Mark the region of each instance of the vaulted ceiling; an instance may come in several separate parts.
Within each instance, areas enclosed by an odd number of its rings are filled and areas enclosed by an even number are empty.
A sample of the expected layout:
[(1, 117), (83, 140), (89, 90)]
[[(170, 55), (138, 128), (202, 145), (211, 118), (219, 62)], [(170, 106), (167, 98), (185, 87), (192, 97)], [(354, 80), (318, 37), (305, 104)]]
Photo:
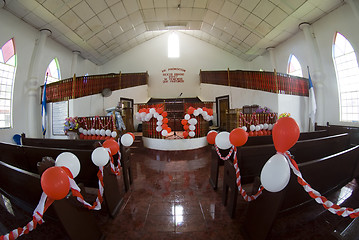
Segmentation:
[(313, 23), (333, 10), (344, 4), (344, 0), (4, 0), (4, 9), (12, 13), (37, 29), (48, 29), (52, 31), (51, 38), (73, 51), (80, 51), (82, 57), (86, 58), (97, 64), (101, 65), (128, 50), (142, 43), (158, 36), (170, 30), (179, 30), (218, 47), (237, 56), (243, 60), (250, 61), (265, 52), (267, 48), (276, 46), (299, 31), (298, 25), (303, 22)]

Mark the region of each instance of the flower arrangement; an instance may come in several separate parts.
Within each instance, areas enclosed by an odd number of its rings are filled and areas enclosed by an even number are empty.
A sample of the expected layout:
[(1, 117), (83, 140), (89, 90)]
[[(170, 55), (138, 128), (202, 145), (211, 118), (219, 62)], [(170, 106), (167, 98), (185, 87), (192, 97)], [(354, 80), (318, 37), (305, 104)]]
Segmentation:
[(78, 122), (77, 117), (71, 118), (73, 117), (68, 117), (70, 118), (66, 118), (65, 120), (64, 127), (64, 131), (66, 135), (69, 131), (77, 131), (79, 127), (79, 123)]
[(264, 108), (259, 107), (254, 111), (257, 113), (272, 113), (272, 110), (267, 107), (262, 107)]

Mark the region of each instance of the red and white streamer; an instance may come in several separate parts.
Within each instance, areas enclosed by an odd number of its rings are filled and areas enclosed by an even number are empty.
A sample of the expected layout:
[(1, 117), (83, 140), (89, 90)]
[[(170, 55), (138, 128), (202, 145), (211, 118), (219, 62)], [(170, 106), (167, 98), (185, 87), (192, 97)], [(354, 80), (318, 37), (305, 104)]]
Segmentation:
[(237, 149), (236, 147), (232, 145), (232, 147), (230, 151), (226, 157), (222, 157), (217, 146), (215, 144), (216, 151), (220, 159), (224, 160), (224, 161), (229, 159), (233, 152), (234, 155), (234, 159), (233, 163), (236, 173), (236, 181), (238, 189), (240, 193), (245, 201), (249, 202), (256, 199), (261, 195), (264, 188), (262, 185), (259, 188), (256, 194), (252, 195), (248, 195), (241, 185), (241, 177), (240, 172), (237, 161)]
[(231, 149), (227, 156), (226, 157), (222, 157), (220, 151), (219, 153), (219, 149), (217, 145), (215, 145), (215, 147), (217, 154), (221, 160), (225, 161), (229, 159), (233, 152), (235, 147), (232, 145)]
[(101, 209), (101, 205), (103, 201), (104, 184), (103, 181), (103, 167), (99, 167), (99, 170), (97, 174), (99, 181), (99, 187), (97, 197), (95, 201), (92, 205), (86, 202), (80, 192), (81, 190), (73, 179), (69, 177), (70, 185), (73, 196), (75, 196), (79, 202), (80, 202), (87, 208), (91, 210), (99, 210)]
[(121, 164), (120, 160), (121, 158), (121, 154), (119, 150), (118, 152), (118, 157), (119, 155), (118, 159), (117, 166), (114, 165), (114, 160), (112, 155), (110, 153), (110, 160), (111, 172), (118, 176), (120, 175)]
[(37, 224), (41, 224), (44, 222), (43, 217), (44, 213), (54, 200), (51, 199), (47, 197), (47, 195), (43, 192), (42, 194), (39, 202), (33, 213), (33, 219), (25, 226), (21, 228), (21, 227), (18, 228), (13, 230), (9, 233), (5, 235), (0, 236), (0, 240), (12, 240), (16, 239), (21, 236), (28, 233), (36, 228)]
[(234, 152), (234, 159), (233, 163), (236, 173), (236, 181), (238, 189), (242, 196), (245, 201), (249, 202), (256, 199), (261, 195), (264, 188), (262, 185), (259, 188), (256, 194), (252, 195), (248, 195), (244, 189), (243, 188), (241, 184), (241, 178), (240, 171), (238, 166), (237, 157), (237, 148)]
[(286, 158), (293, 172), (297, 177), (297, 181), (298, 181), (300, 185), (302, 185), (305, 191), (308, 192), (309, 196), (313, 198), (318, 203), (323, 205), (323, 207), (332, 213), (340, 216), (345, 217), (349, 216), (351, 218), (355, 218), (359, 216), (359, 208), (355, 209), (350, 208), (342, 207), (330, 201), (325, 197), (321, 195), (318, 191), (314, 190), (303, 178), (301, 173), (295, 160), (291, 158), (290, 154), (287, 151), (284, 155)]

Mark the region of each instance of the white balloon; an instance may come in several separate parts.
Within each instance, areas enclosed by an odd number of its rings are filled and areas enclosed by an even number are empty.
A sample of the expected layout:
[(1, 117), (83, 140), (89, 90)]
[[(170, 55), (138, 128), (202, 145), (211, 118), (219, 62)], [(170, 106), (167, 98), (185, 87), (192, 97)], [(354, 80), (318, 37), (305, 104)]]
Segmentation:
[(83, 134), (86, 135), (88, 134), (88, 131), (87, 130), (83, 130)]
[(190, 131), (188, 135), (191, 137), (194, 137), (195, 136), (195, 132), (194, 131)]
[(121, 144), (124, 146), (128, 147), (132, 145), (134, 140), (133, 138), (130, 134), (126, 133), (127, 134), (123, 134), (121, 138)]
[(198, 108), (197, 111), (200, 113), (198, 114), (202, 114), (203, 113), (203, 109), (202, 108)]
[(250, 131), (255, 131), (255, 126), (254, 125), (250, 125)]
[(163, 120), (163, 116), (161, 115), (160, 114), (157, 118), (158, 121), (162, 121)]
[(268, 130), (272, 130), (273, 126), (273, 124), (269, 124), (268, 126)]
[(247, 131), (247, 127), (246, 126), (242, 126), (242, 129), (245, 131)]
[(162, 136), (167, 136), (168, 135), (168, 131), (166, 130), (162, 130), (162, 133), (161, 131)]
[(55, 163), (55, 166), (63, 166), (68, 168), (72, 174), (74, 179), (78, 174), (79, 174), (81, 166), (80, 167), (80, 162), (76, 155), (70, 152), (63, 152), (57, 156)]
[(107, 129), (105, 132), (106, 136), (111, 136), (111, 130)]
[(259, 124), (260, 128), (260, 130), (262, 130), (264, 126), (263, 124)]
[(203, 111), (202, 114), (203, 117), (209, 116), (207, 111)]
[(103, 136), (107, 135), (106, 134), (106, 131), (103, 129), (100, 130), (100, 135)]
[(200, 114), (198, 110), (194, 110), (193, 114), (194, 116), (198, 116)]
[(161, 126), (157, 126), (156, 129), (157, 133), (158, 132), (162, 131), (162, 127)]
[(102, 147), (98, 147), (92, 152), (91, 157), (92, 161), (95, 165), (99, 167), (104, 166), (108, 163), (109, 159), (110, 158), (109, 153), (106, 149)]
[(261, 129), (259, 125), (256, 125), (255, 127), (255, 131), (260, 131), (260, 129)]
[(192, 125), (196, 125), (198, 121), (196, 120), (198, 119), (192, 118), (188, 120), (188, 123)]
[(156, 113), (156, 109), (155, 108), (151, 108), (149, 111), (152, 115)]
[(160, 114), (156, 112), (153, 114), (154, 118), (156, 118), (157, 119), (159, 115)]
[(188, 114), (187, 113), (184, 117), (185, 120), (189, 120), (190, 119), (190, 115)]
[(288, 183), (290, 179), (290, 170), (289, 165), (285, 157), (281, 154), (277, 153), (269, 159), (263, 167), (260, 175), (260, 179), (263, 186), (267, 191), (274, 192), (278, 192), (285, 188)]
[(162, 126), (163, 122), (161, 121), (157, 121), (157, 123), (155, 123), (159, 126)]
[(229, 137), (230, 133), (225, 131), (224, 132), (220, 132), (219, 135), (218, 133), (215, 139), (215, 144), (219, 147), (217, 148), (223, 149), (227, 149), (231, 148), (232, 144), (230, 142)]
[(146, 116), (146, 112), (141, 112), (140, 114), (141, 118), (144, 118)]
[(95, 132), (96, 135), (100, 135), (100, 130), (98, 129), (96, 129)]
[(196, 129), (195, 125), (189, 125), (189, 130), (194, 131)]
[(267, 123), (264, 123), (263, 125), (263, 129), (265, 129), (265, 130), (269, 128), (267, 127), (269, 127)]
[(80, 134), (81, 133), (83, 133), (83, 129), (84, 130), (81, 126), (79, 129)]
[(117, 132), (115, 131), (114, 130), (111, 134), (112, 137), (115, 138), (117, 137)]
[(91, 135), (95, 135), (96, 130), (93, 128), (91, 130)]

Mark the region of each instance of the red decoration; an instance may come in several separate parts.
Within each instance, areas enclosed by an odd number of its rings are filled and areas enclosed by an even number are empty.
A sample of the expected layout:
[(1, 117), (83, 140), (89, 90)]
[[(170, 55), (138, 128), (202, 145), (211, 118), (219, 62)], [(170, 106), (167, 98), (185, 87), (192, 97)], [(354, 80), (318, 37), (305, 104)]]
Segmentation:
[(207, 142), (210, 144), (215, 144), (215, 139), (218, 133), (215, 131), (210, 131), (207, 135)]
[(189, 134), (188, 131), (184, 131), (183, 133), (183, 137), (186, 138), (187, 138)]
[(193, 114), (193, 113), (195, 109), (196, 108), (190, 107), (189, 106), (187, 113), (189, 114)]
[(165, 119), (167, 116), (167, 112), (165, 111), (161, 114)]
[(184, 119), (182, 119), (181, 122), (182, 125), (187, 125), (188, 121)]
[(113, 139), (109, 139), (104, 142), (103, 145), (104, 148), (109, 148), (112, 156), (113, 155), (114, 155), (118, 153), (119, 149), (119, 144), (112, 138)]
[(163, 118), (162, 122), (166, 124), (168, 123), (168, 118)]
[(248, 140), (248, 136), (246, 132), (241, 128), (235, 128), (230, 132), (229, 139), (232, 145), (236, 146), (236, 147), (244, 145), (247, 141)]
[(70, 189), (70, 184), (68, 176), (69, 175), (65, 172), (63, 168), (54, 166), (49, 168), (42, 174), (41, 179), (41, 185), (44, 192), (48, 197), (55, 200), (59, 200), (65, 198), (68, 193)]
[(294, 119), (290, 117), (284, 117), (279, 119), (273, 127), (272, 133), (273, 135), (273, 139), (274, 145), (277, 151), (278, 152), (283, 153), (289, 150), (297, 141), (299, 137), (300, 133), (299, 127)]
[(133, 140), (135, 140), (135, 135), (131, 132), (126, 132), (129, 134), (133, 137)]

